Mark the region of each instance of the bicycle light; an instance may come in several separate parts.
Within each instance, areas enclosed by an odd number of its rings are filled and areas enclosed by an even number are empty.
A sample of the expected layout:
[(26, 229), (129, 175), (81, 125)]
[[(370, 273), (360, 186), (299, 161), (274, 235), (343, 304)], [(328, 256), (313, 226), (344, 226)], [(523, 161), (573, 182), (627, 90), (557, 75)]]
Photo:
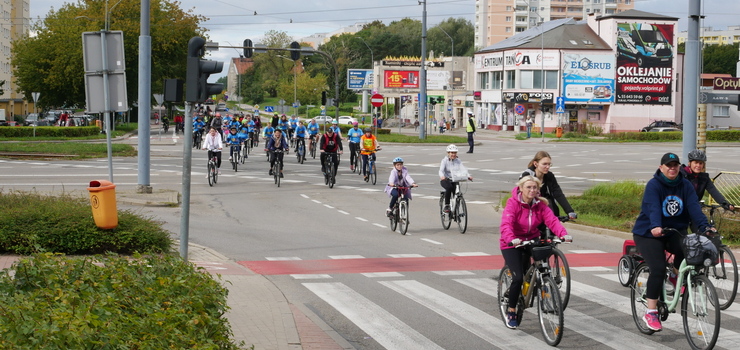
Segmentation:
[(712, 264), (712, 260), (710, 258), (706, 258), (703, 263), (704, 266), (707, 267), (714, 265)]

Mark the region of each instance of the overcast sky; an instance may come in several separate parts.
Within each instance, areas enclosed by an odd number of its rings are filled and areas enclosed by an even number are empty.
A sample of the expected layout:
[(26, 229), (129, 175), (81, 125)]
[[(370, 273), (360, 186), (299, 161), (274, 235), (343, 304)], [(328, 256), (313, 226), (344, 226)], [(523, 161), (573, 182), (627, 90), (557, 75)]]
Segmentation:
[[(180, 0), (182, 9), (192, 9), (196, 12), (211, 19), (203, 24), (209, 31), (210, 39), (223, 45), (238, 46), (248, 37), (257, 43), (264, 33), (272, 29), (285, 32), (296, 40), (316, 33), (331, 32), (345, 26), (360, 22), (369, 22), (380, 20), (387, 24), (407, 17), (421, 20), (423, 7), (418, 0), (381, 0), (359, 1), (333, 0), (276, 0), (254, 1), (232, 0)], [(710, 26), (716, 29), (726, 29), (728, 25), (740, 25), (740, 0), (703, 0), (704, 26)], [(462, 17), (474, 22), (475, 0), (427, 0), (427, 18), (428, 26), (432, 26), (450, 17)], [(689, 0), (634, 0), (636, 9), (679, 18), (679, 31), (686, 31)], [(31, 0), (31, 18), (45, 17), (51, 6), (57, 7), (65, 1), (53, 0)], [(227, 61), (230, 57), (238, 57), (238, 52), (233, 49), (223, 49), (211, 53), (213, 59)], [(115, 4), (117, 0), (110, 0), (110, 4)]]

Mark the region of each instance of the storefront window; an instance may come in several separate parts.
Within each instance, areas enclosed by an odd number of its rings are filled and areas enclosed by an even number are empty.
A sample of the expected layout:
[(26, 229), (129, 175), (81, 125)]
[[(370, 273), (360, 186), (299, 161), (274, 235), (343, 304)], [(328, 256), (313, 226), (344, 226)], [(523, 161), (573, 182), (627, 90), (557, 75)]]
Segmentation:
[(516, 86), (516, 71), (512, 70), (508, 70), (507, 72), (506, 70), (506, 88), (509, 89), (514, 89)]

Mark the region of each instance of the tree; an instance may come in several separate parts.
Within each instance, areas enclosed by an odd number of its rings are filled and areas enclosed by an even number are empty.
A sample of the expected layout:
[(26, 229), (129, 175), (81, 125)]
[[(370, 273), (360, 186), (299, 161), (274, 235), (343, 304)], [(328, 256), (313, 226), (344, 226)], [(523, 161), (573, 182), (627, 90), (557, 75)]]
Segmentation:
[(301, 102), (302, 105), (313, 104), (318, 105), (321, 101), (321, 92), (327, 90), (327, 77), (322, 74), (318, 74), (312, 77), (307, 72), (303, 72), (296, 75), (297, 79), (297, 83), (294, 87), (293, 79), (292, 75), (290, 80), (285, 80), (280, 84), (277, 95), (287, 101), (293, 101), (294, 90), (295, 88), (297, 100)]
[[(448, 56), (452, 55), (452, 45), (454, 40), (454, 56), (472, 56), (475, 51), (474, 44), (474, 27), (471, 22), (463, 18), (448, 18), (448, 19), (433, 27), (427, 31), (428, 36), (427, 49), (434, 51), (435, 55), (439, 56), (443, 55)], [(452, 36), (452, 42), (450, 39)]]
[[(11, 62), (19, 89), (29, 100), (31, 91), (41, 92), (39, 105), (45, 107), (68, 107), (85, 105), (84, 71), (81, 35), (85, 32), (98, 31), (105, 27), (104, 14), (105, 3), (101, 1), (80, 1), (73, 4), (66, 3), (58, 10), (51, 9), (45, 19), (34, 24), (30, 30), (36, 34), (13, 41), (11, 50), (12, 56)], [(186, 72), (187, 42), (194, 36), (204, 36), (205, 29), (198, 25), (207, 18), (179, 8), (180, 2), (165, 0), (154, 0), (150, 3), (152, 52), (151, 80), (153, 92), (162, 91), (164, 78), (185, 78)], [(140, 22), (140, 0), (121, 0), (110, 12), (110, 30), (123, 30), (127, 84), (127, 93), (129, 105), (135, 103), (138, 96), (138, 74)]]
[(736, 71), (736, 64), (738, 61), (738, 54), (739, 42), (732, 45), (708, 45), (704, 46), (703, 53), (704, 66), (703, 73), (713, 73), (718, 74), (722, 73), (735, 75)]

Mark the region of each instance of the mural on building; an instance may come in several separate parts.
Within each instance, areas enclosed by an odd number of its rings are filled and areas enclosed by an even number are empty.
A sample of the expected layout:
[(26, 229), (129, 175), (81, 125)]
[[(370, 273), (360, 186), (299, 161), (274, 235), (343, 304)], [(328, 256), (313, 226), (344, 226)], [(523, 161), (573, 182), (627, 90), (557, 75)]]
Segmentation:
[(563, 55), (563, 94), (567, 102), (602, 102), (609, 103), (614, 101), (615, 78), (615, 58), (613, 54), (575, 53), (567, 53)]
[(617, 44), (618, 54), (616, 72), (616, 103), (635, 104), (651, 104), (668, 105), (672, 103), (671, 99), (673, 75), (673, 51), (674, 25), (670, 24), (618, 23)]

